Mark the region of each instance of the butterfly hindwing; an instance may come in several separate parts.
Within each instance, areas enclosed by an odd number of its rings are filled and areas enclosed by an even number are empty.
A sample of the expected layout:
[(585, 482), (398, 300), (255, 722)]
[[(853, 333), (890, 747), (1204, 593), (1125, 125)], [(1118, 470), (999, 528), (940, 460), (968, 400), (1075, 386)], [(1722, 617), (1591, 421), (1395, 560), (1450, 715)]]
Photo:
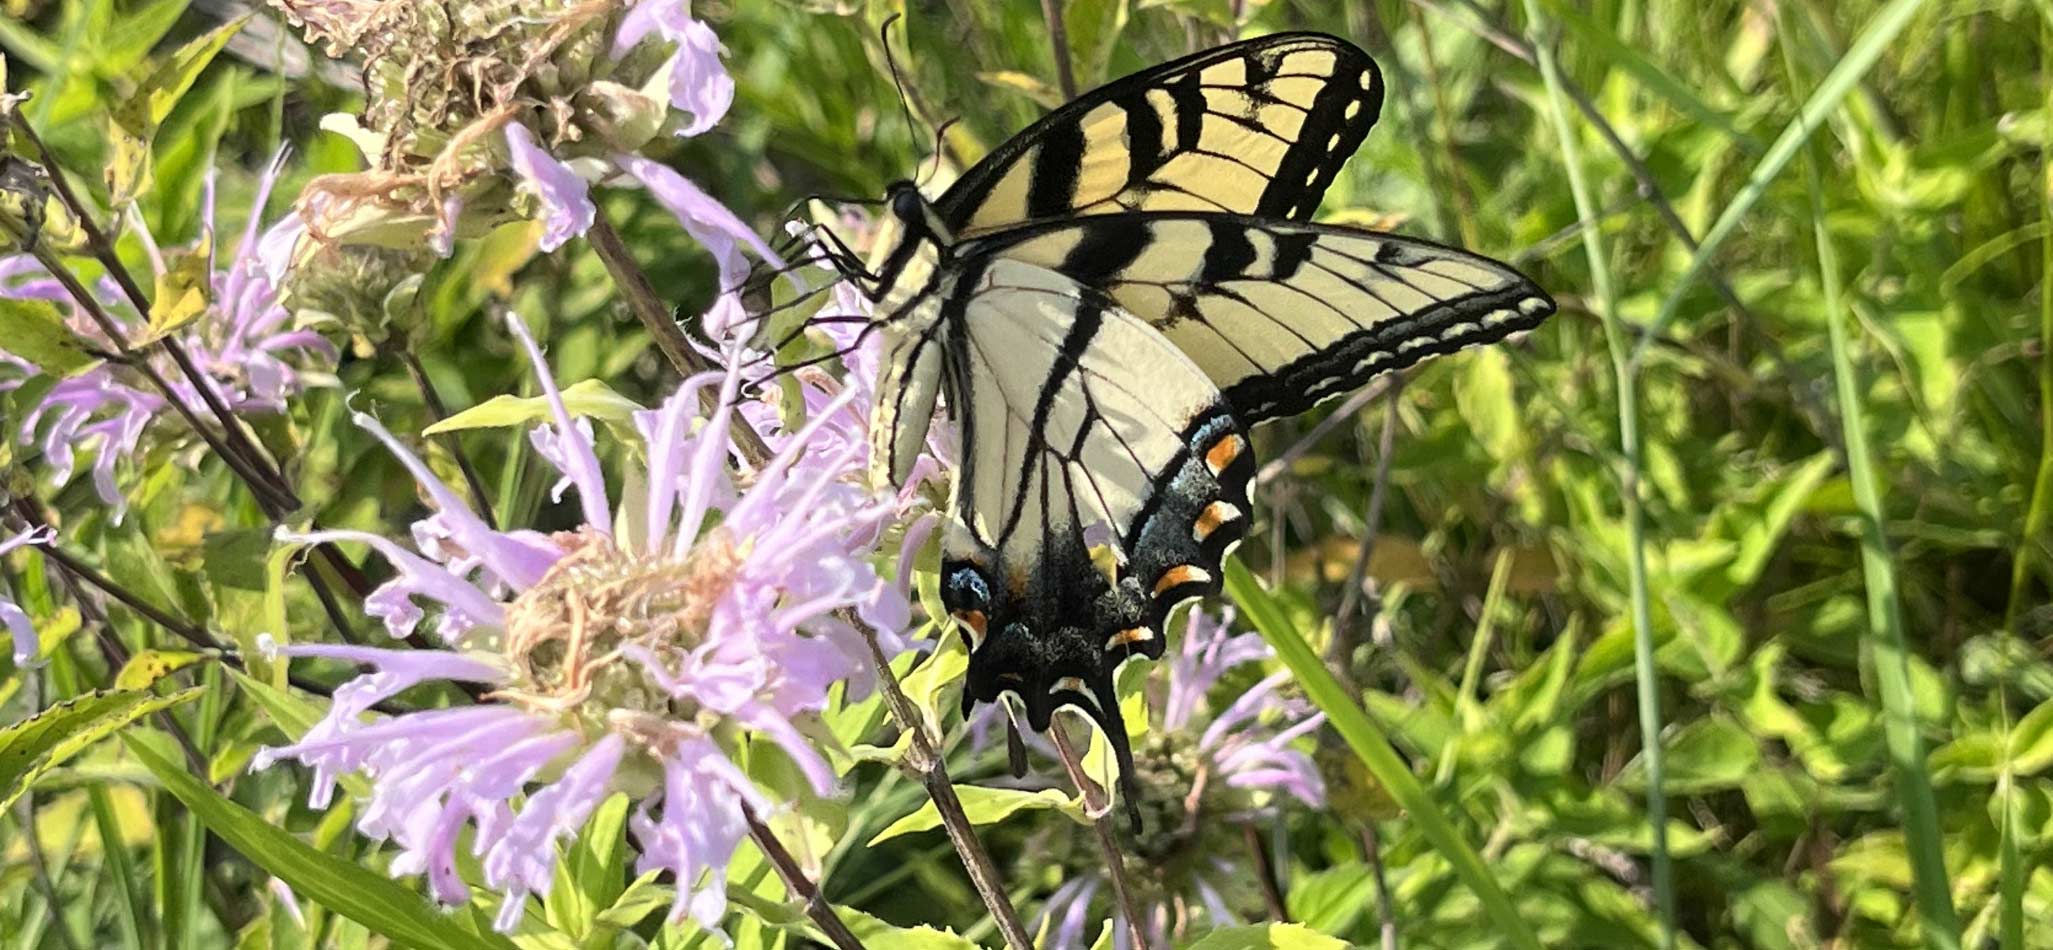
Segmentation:
[(1005, 231), (977, 241), (976, 250), (1050, 268), (1112, 297), (1122, 308), (1146, 320), (1206, 372), (1243, 424), (1297, 413), (1361, 385), (1374, 375), (1533, 327), (1555, 308), (1550, 298), (1516, 270), (1479, 255), (1400, 235), (1331, 226), (1215, 213), (1185, 212), (1096, 216)]
[(1168, 610), (1186, 598), (1217, 592), (1220, 557), (1244, 533), (1251, 462), (1244, 433), (1205, 374), (1148, 326), (1103, 295), (1042, 267), (990, 257), (969, 260), (945, 295), (949, 391), (961, 429), (963, 459), (954, 493), (954, 524), (943, 545), (942, 597), (973, 645), (965, 702), (994, 701), (1004, 692), (1017, 694), (1033, 727), (1043, 730), (1059, 706), (1075, 705), (1100, 722), (1126, 757), (1112, 674), (1129, 657), (1160, 657)]
[(1206, 210), (1308, 220), (1345, 161), (1355, 152), (1378, 116), (1383, 96), (1382, 80), (1373, 61), (1355, 45), (1323, 34), (1285, 33), (1218, 47), (1129, 76), (1091, 91), (1052, 112), (998, 148), (963, 175), (936, 204), (955, 233), (970, 236), (1033, 221), (1128, 211)]

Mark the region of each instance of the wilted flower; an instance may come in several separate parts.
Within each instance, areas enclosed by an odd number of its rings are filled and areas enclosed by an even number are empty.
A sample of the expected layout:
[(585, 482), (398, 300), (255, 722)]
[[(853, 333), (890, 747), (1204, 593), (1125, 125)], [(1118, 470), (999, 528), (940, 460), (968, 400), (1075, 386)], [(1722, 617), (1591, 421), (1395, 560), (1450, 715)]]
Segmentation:
[(596, 213), (587, 184), (626, 172), (654, 188), (647, 175), (629, 168), (633, 155), (668, 128), (681, 137), (702, 134), (725, 116), (735, 94), (712, 29), (691, 16), (688, 0), (547, 0), (537, 3), (484, 2), (454, 6), (359, 0), (273, 0), (312, 39), (325, 43), (331, 55), (360, 54), (372, 94), (361, 116), (331, 116), (324, 126), (351, 136), (372, 166), (361, 172), (323, 176), (309, 184), (300, 205), (317, 243), (413, 248), (424, 240), (437, 254), (448, 255), (458, 235), (477, 234), (516, 216), (543, 221), (542, 249), (553, 250), (591, 226)]
[[(1288, 803), (1316, 809), (1324, 803), (1325, 788), (1311, 756), (1291, 745), (1324, 722), (1306, 703), (1280, 692), (1290, 674), (1278, 672), (1239, 692), (1221, 708), (1208, 705), (1214, 686), (1239, 666), (1269, 658), (1271, 651), (1257, 634), (1229, 635), (1230, 610), (1217, 620), (1193, 608), (1178, 652), (1168, 659), (1168, 687), (1158, 723), (1135, 750), (1144, 831), (1134, 838), (1127, 881), (1144, 916), (1142, 926), (1156, 945), (1166, 945), (1203, 926), (1223, 926), (1242, 921), (1248, 908), (1262, 906), (1240, 828)], [(1039, 920), (1049, 928), (1048, 950), (1088, 947), (1096, 935), (1090, 923), (1113, 917), (1115, 947), (1128, 950), (1131, 939), (1113, 906), (1099, 851), (1086, 835), (1068, 832), (1049, 846), (1068, 853), (1068, 874), (1044, 904)]]
[[(398, 845), (394, 874), (425, 873), (434, 896), (447, 904), (464, 900), (468, 890), (454, 869), (460, 831), (469, 826), (486, 885), (506, 895), (496, 925), (507, 931), (519, 922), (527, 895), (549, 892), (558, 840), (574, 834), (597, 804), (616, 790), (639, 800), (630, 822), (643, 870), (670, 870), (680, 891), (673, 912), (714, 928), (726, 907), (724, 868), (746, 829), (744, 808), (765, 815), (777, 806), (735, 763), (735, 743), (752, 733), (781, 748), (819, 794), (834, 790), (835, 774), (801, 729), (839, 681), (858, 694), (869, 689), (869, 647), (839, 613), (852, 610), (896, 652), (911, 609), (899, 590), (871, 567), (872, 544), (900, 507), (895, 497), (857, 490), (862, 443), (842, 445), (821, 436), (850, 396), (828, 401), (806, 425), (782, 439), (775, 457), (735, 478), (730, 426), (741, 382), (736, 369), (688, 380), (661, 407), (632, 417), (645, 466), (627, 473), (616, 505), (600, 472), (592, 426), (571, 417), (534, 344), (517, 319), (509, 322), (538, 368), (553, 423), (532, 430), (532, 442), (563, 476), (556, 494), (574, 490), (583, 519), (572, 532), (493, 531), (373, 418), (358, 417), (418, 478), (436, 512), (413, 526), (411, 545), (356, 531), (280, 532), (291, 542), (363, 542), (398, 571), (366, 603), (395, 637), (413, 632), (432, 608), (446, 652), (315, 645), (285, 646), (284, 654), (364, 663), (371, 671), (337, 690), (330, 714), (293, 745), (264, 751), (258, 765), (292, 757), (314, 768), (313, 803), (325, 805), (340, 774), (360, 770), (372, 783), (358, 826), (368, 835)], [(490, 690), (477, 705), (362, 720), (373, 704), (431, 679), (476, 683)], [(718, 386), (717, 408), (701, 417), (699, 395)]]
[[(7, 597), (4, 588), (0, 588), (0, 626), (5, 626), (11, 635), (13, 661), (17, 668), (28, 666), (37, 659), (39, 647), (38, 640), (26, 614), (15, 602)], [(46, 529), (28, 528), (10, 537), (0, 539), (0, 557), (5, 557), (10, 551), (29, 545), (47, 543), (53, 535)]]
[[(207, 177), (202, 242), (171, 263), (142, 232), (155, 274), (173, 278), (160, 284), (192, 298), (190, 322), (173, 332), (207, 382), (213, 396), (233, 413), (276, 414), (309, 383), (301, 371), (311, 363), (333, 361), (334, 348), (315, 332), (295, 329), (277, 297), (283, 265), (270, 250), (298, 232), (299, 221), (289, 216), (260, 233), (261, 212), (286, 156), (281, 152), (264, 172), (235, 253), (224, 261), (217, 259), (213, 176)], [(116, 483), (116, 464), (134, 455), (148, 426), (171, 408), (163, 394), (133, 367), (103, 363), (57, 381), (23, 417), (17, 434), (22, 444), (32, 443), (40, 432), (43, 456), (58, 482), (69, 480), (81, 445), (97, 450), (92, 469), (97, 492), (120, 520), (127, 504)], [(0, 298), (45, 300), (68, 309), (71, 328), (80, 338), (112, 351), (112, 343), (60, 283), (29, 256), (0, 259)], [(150, 324), (111, 280), (103, 279), (90, 287), (98, 303), (132, 343), (146, 339)], [(180, 404), (203, 418), (210, 413), (202, 394), (159, 346), (148, 356)], [(173, 271), (197, 268), (197, 275), (187, 279)], [(20, 377), (0, 386), (20, 386)]]

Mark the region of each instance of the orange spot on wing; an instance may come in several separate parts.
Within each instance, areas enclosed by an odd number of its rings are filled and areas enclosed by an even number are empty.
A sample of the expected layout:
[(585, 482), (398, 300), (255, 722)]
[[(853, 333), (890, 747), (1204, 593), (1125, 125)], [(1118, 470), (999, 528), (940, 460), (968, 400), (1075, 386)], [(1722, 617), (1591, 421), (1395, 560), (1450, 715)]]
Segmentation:
[(1229, 434), (1213, 444), (1205, 453), (1205, 461), (1210, 471), (1216, 476), (1232, 465), (1245, 449), (1245, 440), (1237, 434)]
[(1153, 588), (1153, 595), (1160, 596), (1173, 588), (1192, 583), (1204, 583), (1211, 580), (1210, 574), (1203, 569), (1194, 565), (1185, 564), (1172, 567), (1161, 574)]

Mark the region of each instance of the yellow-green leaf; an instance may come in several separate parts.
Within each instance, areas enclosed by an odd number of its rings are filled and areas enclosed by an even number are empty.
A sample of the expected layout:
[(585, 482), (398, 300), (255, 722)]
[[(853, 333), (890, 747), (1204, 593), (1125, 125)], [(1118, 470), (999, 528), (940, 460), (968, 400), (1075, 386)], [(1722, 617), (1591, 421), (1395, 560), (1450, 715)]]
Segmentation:
[[(1045, 789), (1035, 792), (1022, 790), (959, 784), (956, 789), (969, 822), (975, 826), (995, 824), (1020, 811), (1055, 809), (1078, 815), (1082, 814), (1082, 804), (1056, 789)], [(872, 846), (899, 836), (941, 827), (940, 817), (934, 803), (927, 801), (921, 808), (886, 827), (868, 842)]]
[(95, 363), (84, 342), (71, 331), (57, 307), (44, 300), (0, 298), (0, 342), (0, 348), (54, 376), (68, 375)]
[[(478, 405), (450, 416), (426, 428), (423, 434), (432, 435), (472, 429), (507, 427), (552, 421), (552, 410), (544, 396), (522, 397), (500, 395)], [(588, 379), (563, 388), (560, 395), (570, 416), (592, 418), (614, 425), (630, 425), (632, 414), (643, 407), (595, 379)]]
[(0, 812), (12, 805), (38, 777), (121, 728), (150, 713), (176, 705), (197, 697), (201, 689), (197, 687), (165, 696), (138, 690), (97, 691), (76, 697), (0, 730)]
[(201, 245), (192, 251), (171, 256), (164, 271), (156, 276), (148, 323), (148, 340), (162, 338), (189, 324), (206, 312), (210, 304), (211, 286), (209, 235), (203, 235)]
[(115, 678), (114, 687), (123, 690), (138, 690), (150, 686), (167, 675), (203, 659), (203, 655), (192, 651), (166, 650), (145, 650), (135, 654), (122, 667)]

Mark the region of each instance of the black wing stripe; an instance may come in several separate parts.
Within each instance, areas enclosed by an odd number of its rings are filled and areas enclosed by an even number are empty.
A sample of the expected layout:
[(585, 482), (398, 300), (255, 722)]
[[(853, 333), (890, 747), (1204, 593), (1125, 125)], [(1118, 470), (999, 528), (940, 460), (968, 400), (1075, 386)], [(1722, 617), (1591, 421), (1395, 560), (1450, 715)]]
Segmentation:
[[(1212, 49), (1116, 81), (1078, 96), (1005, 142), (970, 169), (936, 203), (937, 210), (958, 234), (988, 233), (1026, 221), (1125, 209), (1164, 210), (1190, 206), (1181, 196), (1224, 211), (1309, 219), (1342, 165), (1373, 126), (1381, 106), (1381, 82), (1373, 61), (1352, 43), (1319, 33), (1275, 34)], [(1253, 174), (1221, 175), (1175, 165), (1174, 160), (1212, 142), (1211, 160), (1225, 159), (1214, 141), (1228, 123), (1235, 133), (1262, 135), (1266, 151)], [(1108, 149), (1119, 151), (1125, 163), (1106, 162)]]
[(1049, 129), (1035, 152), (1027, 202), (1029, 218), (1048, 218), (1062, 214), (1073, 206), (1082, 165), (1085, 141), (1082, 124), (1073, 122), (1058, 125)]

